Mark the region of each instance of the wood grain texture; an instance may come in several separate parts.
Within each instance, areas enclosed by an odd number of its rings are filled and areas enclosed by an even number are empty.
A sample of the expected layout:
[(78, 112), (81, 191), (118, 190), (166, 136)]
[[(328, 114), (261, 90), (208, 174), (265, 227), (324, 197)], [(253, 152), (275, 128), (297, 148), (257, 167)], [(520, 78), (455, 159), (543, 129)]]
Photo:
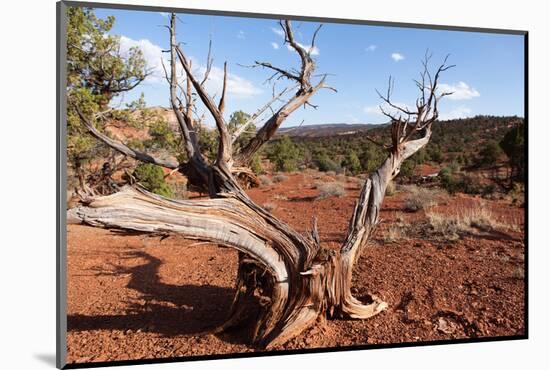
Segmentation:
[[(176, 41), (174, 14), (170, 24), (171, 61), (169, 81), (172, 106), (177, 118), (188, 160), (182, 164), (163, 161), (134, 150), (103, 135), (81, 113), (81, 119), (94, 137), (134, 159), (178, 170), (188, 177), (190, 183), (207, 189), (211, 199), (189, 200), (171, 200), (139, 188), (125, 187), (117, 193), (107, 196), (83, 199), (82, 205), (68, 210), (68, 220), (98, 227), (127, 230), (158, 234), (178, 234), (188, 238), (230, 247), (239, 251), (239, 265), (236, 284), (237, 289), (227, 321), (214, 331), (222, 331), (237, 326), (244, 321), (252, 322), (249, 336), (252, 343), (268, 348), (284, 343), (326, 316), (366, 319), (383, 311), (388, 305), (373, 295), (367, 304), (362, 303), (351, 294), (353, 268), (379, 221), (379, 214), (388, 184), (397, 176), (404, 161), (427, 144), (431, 136), (431, 125), (438, 117), (437, 103), (445, 94), (437, 95), (437, 85), (440, 74), (451, 67), (443, 63), (432, 77), (428, 70), (429, 55), (424, 60), (421, 81), (417, 83), (420, 93), (414, 111), (394, 105), (391, 100), (392, 84), (390, 79), (387, 94), (380, 98), (399, 113), (384, 112), (390, 119), (391, 143), (380, 143), (389, 152), (383, 164), (366, 179), (350, 220), (347, 238), (338, 251), (321, 248), (315, 222), (310, 233), (302, 235), (252, 201), (236, 178), (240, 174), (246, 174), (249, 160), (275, 133), (286, 118), (299, 107), (308, 104), (308, 100), (325, 85), (325, 75), (315, 84), (310, 83), (315, 64), (309, 52), (295, 42), (290, 21), (281, 22), (286, 41), (300, 57), (301, 67), (298, 73), (284, 70), (267, 63), (256, 64), (297, 83), (297, 92), (273, 114), (239, 152), (233, 153), (233, 141), (222, 113), (225, 102), (225, 93), (216, 105), (192, 71), (191, 64)], [(214, 119), (220, 139), (216, 159), (211, 164), (203, 157), (195, 130), (198, 121), (192, 115), (193, 89)], [(178, 100), (176, 65), (178, 59), (186, 75), (185, 105)]]

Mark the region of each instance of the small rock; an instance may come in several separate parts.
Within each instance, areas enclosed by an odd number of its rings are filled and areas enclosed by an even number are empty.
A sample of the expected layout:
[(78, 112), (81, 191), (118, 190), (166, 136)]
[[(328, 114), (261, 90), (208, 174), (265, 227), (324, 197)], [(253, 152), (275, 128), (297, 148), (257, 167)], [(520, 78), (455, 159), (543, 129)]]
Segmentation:
[(444, 318), (440, 317), (438, 321), (437, 328), (440, 331), (446, 334), (451, 334), (455, 331), (454, 330), (448, 323)]

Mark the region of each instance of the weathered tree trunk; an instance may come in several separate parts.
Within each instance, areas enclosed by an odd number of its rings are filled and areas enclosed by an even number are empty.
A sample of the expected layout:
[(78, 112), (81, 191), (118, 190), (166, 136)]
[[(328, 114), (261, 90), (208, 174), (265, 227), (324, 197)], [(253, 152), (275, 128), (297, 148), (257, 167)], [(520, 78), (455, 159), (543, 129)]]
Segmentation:
[[(237, 290), (229, 318), (218, 330), (224, 330), (237, 325), (243, 320), (250, 320), (253, 324), (249, 339), (260, 346), (271, 347), (285, 342), (313, 324), (320, 315), (361, 319), (369, 318), (385, 309), (388, 305), (374, 296), (369, 304), (360, 303), (351, 293), (351, 285), (353, 268), (376, 225), (387, 185), (397, 173), (403, 160), (413, 152), (411, 148), (404, 146), (397, 152), (391, 154), (378, 170), (367, 179), (363, 187), (350, 222), (349, 234), (340, 251), (328, 250), (321, 247), (315, 225), (310, 235), (303, 236), (254, 203), (231, 179), (223, 177), (223, 172), (218, 172), (218, 188), (224, 188), (225, 192), (219, 193), (217, 199), (178, 201), (157, 196), (142, 189), (127, 187), (120, 192), (109, 196), (91, 199), (86, 205), (69, 210), (69, 220), (100, 227), (123, 229), (155, 233), (178, 233), (190, 239), (196, 239), (236, 248), (240, 253)], [(407, 144), (414, 144), (414, 152), (427, 143), (428, 137)], [(255, 305), (253, 317), (245, 317), (244, 313), (251, 310), (251, 304)]]
[[(391, 87), (383, 100), (400, 113), (400, 117), (384, 112), (391, 120), (391, 144), (384, 145), (389, 155), (379, 169), (370, 175), (364, 184), (350, 220), (348, 235), (340, 250), (328, 250), (321, 246), (315, 222), (309, 235), (302, 235), (254, 203), (237, 182), (236, 174), (245, 172), (250, 159), (264, 143), (270, 140), (287, 116), (301, 106), (307, 104), (310, 97), (324, 86), (324, 77), (314, 86), (310, 81), (315, 65), (309, 53), (294, 40), (290, 22), (281, 22), (286, 41), (300, 56), (302, 63), (300, 73), (284, 70), (267, 63), (256, 63), (261, 67), (273, 70), (276, 75), (297, 82), (297, 93), (270, 116), (252, 139), (237, 153), (233, 152), (234, 137), (229, 134), (223, 115), (226, 77), (219, 103), (215, 104), (203, 87), (206, 77), (200, 82), (193, 76), (190, 63), (177, 43), (175, 35), (175, 17), (173, 13), (170, 26), (171, 56), (170, 76), (166, 75), (170, 88), (171, 102), (178, 121), (188, 161), (184, 163), (162, 160), (130, 148), (98, 131), (75, 105), (76, 110), (90, 134), (125, 155), (144, 162), (152, 163), (185, 173), (192, 184), (206, 189), (211, 199), (182, 201), (163, 198), (139, 188), (125, 187), (119, 192), (108, 196), (85, 199), (82, 206), (68, 210), (68, 221), (100, 227), (122, 229), (161, 234), (176, 233), (188, 238), (231, 247), (239, 251), (239, 262), (234, 301), (227, 321), (213, 331), (225, 330), (247, 321), (250, 325), (250, 342), (268, 348), (282, 344), (312, 325), (321, 316), (366, 319), (383, 311), (388, 305), (373, 295), (366, 305), (351, 295), (353, 269), (378, 222), (386, 187), (398, 173), (402, 162), (428, 143), (432, 124), (438, 118), (437, 102), (444, 95), (436, 96), (439, 73), (451, 67), (441, 66), (433, 78), (428, 72), (426, 59), (421, 83), (417, 82), (421, 95), (417, 102), (417, 111), (413, 112), (392, 104), (390, 100)], [(192, 108), (195, 104), (192, 88), (213, 117), (220, 137), (216, 160), (211, 164), (202, 155)], [(177, 86), (176, 62), (178, 58), (187, 76), (184, 108), (176, 93)]]
[[(163, 198), (138, 188), (125, 187), (121, 192), (109, 196), (92, 199), (87, 205), (68, 210), (69, 222), (81, 222), (93, 226), (156, 233), (176, 233), (191, 238), (236, 248), (240, 253), (237, 290), (230, 316), (227, 321), (218, 331), (240, 324), (243, 319), (253, 322), (251, 342), (266, 346), (282, 343), (312, 324), (319, 315), (328, 309), (332, 314), (350, 311), (352, 317), (368, 317), (380, 311), (385, 306), (379, 303), (361, 311), (349, 292), (352, 264), (337, 252), (321, 249), (315, 233), (308, 237), (299, 234), (245, 197), (229, 194), (224, 197), (197, 201), (179, 201)], [(256, 313), (254, 317), (243, 317), (243, 312), (251, 310)]]

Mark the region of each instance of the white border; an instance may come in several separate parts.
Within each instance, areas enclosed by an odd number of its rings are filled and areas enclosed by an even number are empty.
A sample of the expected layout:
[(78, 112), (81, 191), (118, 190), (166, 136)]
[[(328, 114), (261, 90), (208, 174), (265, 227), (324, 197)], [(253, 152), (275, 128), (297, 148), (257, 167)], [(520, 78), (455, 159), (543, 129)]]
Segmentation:
[[(55, 0), (33, 0), (24, 2), (12, 1), (2, 2), (0, 29), (2, 51), (0, 60), (2, 107), (0, 139), (3, 162), (0, 190), (3, 195), (0, 242), (2, 254), (1, 277), (2, 281), (1, 330), (4, 344), (2, 368), (52, 369), (55, 349), (55, 31)], [(223, 1), (127, 0), (134, 4), (266, 13), (279, 13), (325, 17), (495, 28), (525, 29), (530, 32), (530, 250), (530, 339), (526, 341), (499, 342), (302, 355), (151, 365), (140, 365), (139, 369), (229, 369), (237, 366), (242, 369), (275, 368), (333, 369), (347, 366), (396, 368), (449, 369), (482, 368), (538, 368), (549, 362), (543, 352), (548, 343), (545, 339), (550, 331), (547, 309), (549, 305), (547, 267), (550, 245), (545, 243), (546, 211), (549, 207), (546, 189), (549, 157), (546, 151), (550, 128), (546, 110), (550, 82), (547, 65), (549, 58), (549, 23), (544, 2), (463, 0), (451, 2), (430, 0), (379, 2), (344, 0), (334, 2), (283, 0), (268, 1), (240, 0)]]

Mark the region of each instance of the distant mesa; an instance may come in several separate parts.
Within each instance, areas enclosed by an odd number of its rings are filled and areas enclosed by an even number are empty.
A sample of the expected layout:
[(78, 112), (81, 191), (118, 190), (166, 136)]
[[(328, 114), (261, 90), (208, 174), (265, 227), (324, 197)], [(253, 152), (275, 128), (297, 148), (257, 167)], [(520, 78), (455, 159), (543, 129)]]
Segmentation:
[(336, 123), (331, 124), (318, 124), (280, 128), (277, 132), (277, 136), (286, 135), (293, 137), (326, 137), (355, 134), (367, 131), (377, 127), (382, 127), (378, 124), (358, 124)]

